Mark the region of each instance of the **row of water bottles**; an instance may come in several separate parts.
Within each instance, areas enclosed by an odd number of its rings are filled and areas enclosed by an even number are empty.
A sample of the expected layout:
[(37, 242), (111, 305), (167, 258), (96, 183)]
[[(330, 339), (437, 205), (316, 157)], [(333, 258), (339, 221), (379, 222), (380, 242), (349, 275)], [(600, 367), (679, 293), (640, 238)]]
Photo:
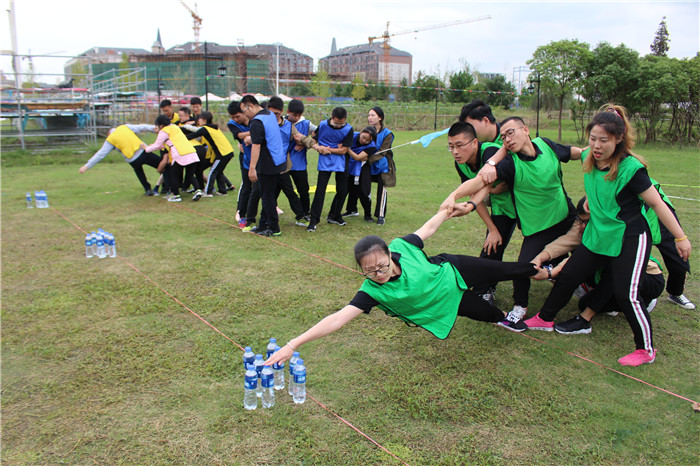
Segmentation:
[[(34, 192), (34, 197), (36, 204), (36, 208), (48, 208), (49, 206), (47, 194), (43, 190)], [(31, 193), (27, 192), (26, 194), (27, 208), (33, 208), (34, 206)]]
[[(244, 409), (253, 410), (257, 408), (257, 399), (261, 398), (262, 408), (272, 408), (275, 403), (275, 391), (281, 391), (285, 389), (285, 370), (284, 363), (275, 364), (271, 367), (264, 365), (263, 355), (254, 353), (251, 347), (246, 347), (243, 356), (243, 362), (245, 370), (244, 389)], [(299, 356), (299, 352), (295, 351), (289, 362), (288, 394), (292, 395), (294, 403), (301, 404), (305, 402), (306, 396), (306, 368), (303, 361)], [(275, 338), (271, 338), (266, 350), (267, 359), (280, 349)]]
[(85, 236), (85, 242), (86, 258), (96, 257), (100, 258), (111, 257), (117, 257), (115, 238), (114, 235), (109, 232), (99, 228), (97, 232), (93, 231)]

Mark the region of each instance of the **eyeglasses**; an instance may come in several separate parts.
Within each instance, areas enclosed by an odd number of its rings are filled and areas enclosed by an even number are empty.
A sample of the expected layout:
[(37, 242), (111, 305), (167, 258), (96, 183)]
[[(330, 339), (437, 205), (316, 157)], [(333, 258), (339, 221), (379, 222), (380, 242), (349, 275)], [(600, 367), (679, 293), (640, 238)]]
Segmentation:
[(244, 107), (242, 105), (241, 107), (241, 112), (245, 114), (250, 108), (250, 105), (248, 105)]
[(379, 266), (376, 270), (368, 271), (362, 274), (364, 276), (368, 278), (373, 278), (377, 276), (379, 274), (383, 275), (388, 272), (389, 268), (390, 268), (390, 264), (386, 264), (388, 265)]
[(472, 138), (472, 139), (465, 143), (448, 144), (447, 147), (449, 151), (454, 151), (452, 150), (457, 149), (459, 150), (471, 143), (476, 138)]
[(576, 216), (575, 221), (580, 223), (584, 225), (584, 226), (587, 225), (590, 219), (585, 219), (585, 220), (578, 216)]
[(507, 138), (512, 138), (514, 135), (517, 129), (520, 129), (524, 127), (518, 127), (516, 128), (512, 128), (507, 130), (502, 133), (501, 134), (501, 139), (504, 140)]

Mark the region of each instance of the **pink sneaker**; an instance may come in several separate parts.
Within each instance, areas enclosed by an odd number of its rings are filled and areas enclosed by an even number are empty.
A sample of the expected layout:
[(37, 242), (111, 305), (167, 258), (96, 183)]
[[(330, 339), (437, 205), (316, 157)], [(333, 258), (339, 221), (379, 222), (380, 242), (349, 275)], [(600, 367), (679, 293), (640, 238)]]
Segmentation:
[(528, 329), (546, 331), (550, 332), (553, 331), (554, 322), (549, 322), (545, 321), (539, 317), (539, 313), (533, 317), (525, 321), (526, 326), (527, 324)]
[(639, 349), (617, 360), (622, 365), (627, 366), (631, 366), (635, 367), (647, 363), (652, 363), (655, 361), (656, 349), (652, 350), (651, 355), (649, 351), (643, 349)]

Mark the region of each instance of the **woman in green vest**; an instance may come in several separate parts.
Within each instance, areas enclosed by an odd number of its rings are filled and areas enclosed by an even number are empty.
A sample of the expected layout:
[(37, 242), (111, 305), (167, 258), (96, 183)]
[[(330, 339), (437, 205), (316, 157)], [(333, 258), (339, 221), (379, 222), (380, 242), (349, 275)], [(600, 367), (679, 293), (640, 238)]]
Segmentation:
[(568, 303), (575, 288), (589, 275), (606, 266), (614, 280), (615, 298), (633, 330), (636, 350), (618, 360), (621, 365), (637, 366), (655, 361), (656, 351), (653, 346), (651, 321), (639, 295), (639, 281), (648, 262), (652, 243), (648, 223), (643, 214), (644, 202), (653, 209), (659, 219), (674, 236), (679, 255), (686, 261), (691, 251), (691, 244), (673, 214), (652, 185), (643, 159), (631, 152), (635, 138), (624, 108), (616, 105), (605, 105), (587, 127), (589, 146), (582, 154), (585, 187), (590, 213), (590, 220), (583, 234), (582, 243), (573, 253), (559, 275), (556, 283), (537, 316), (526, 321), (528, 328), (552, 332), (555, 314)]
[[(525, 331), (522, 321), (516, 322), (505, 320), (506, 313), (490, 305), (467, 288), (480, 284), (523, 277), (542, 278), (547, 276), (546, 271), (536, 268), (533, 264), (496, 261), (468, 256), (445, 254), (429, 257), (423, 250), (424, 241), (433, 235), (444, 221), (453, 216), (461, 216), (473, 211), (477, 207), (474, 201), (456, 205), (452, 215), (443, 210), (436, 214), (414, 233), (394, 240), (388, 245), (379, 237), (372, 235), (361, 239), (354, 247), (356, 261), (366, 278), (354, 298), (342, 309), (326, 317), (298, 337), (292, 339), (264, 364), (268, 365), (289, 359), (297, 348), (306, 343), (334, 332), (362, 313), (369, 313), (372, 307), (377, 307), (392, 317), (397, 317), (411, 326), (421, 327), (442, 340), (448, 336), (458, 315), (478, 320), (495, 323), (514, 331)], [(474, 196), (483, 199), (484, 195)]]

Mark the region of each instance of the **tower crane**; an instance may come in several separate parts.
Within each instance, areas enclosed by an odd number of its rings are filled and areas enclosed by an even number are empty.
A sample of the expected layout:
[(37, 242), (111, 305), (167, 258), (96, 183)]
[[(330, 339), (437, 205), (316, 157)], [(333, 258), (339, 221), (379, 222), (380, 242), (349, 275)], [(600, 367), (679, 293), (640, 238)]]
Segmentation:
[(197, 10), (197, 3), (195, 2), (193, 11), (183, 0), (178, 0), (188, 11), (191, 14), (193, 21), (194, 38), (195, 46), (196, 48), (200, 43), (200, 32), (202, 25), (202, 18), (198, 15)]
[(390, 37), (401, 35), (425, 31), (428, 30), (442, 28), (468, 23), (491, 19), (490, 15), (483, 16), (443, 23), (417, 28), (405, 30), (394, 33), (389, 33), (389, 26), (390, 22), (387, 21), (385, 30), (381, 36), (368, 37), (369, 44), (372, 44), (374, 40), (381, 39), (383, 40), (382, 49), (383, 47), (384, 77), (384, 81), (387, 85), (389, 81), (389, 72), (390, 42)]

